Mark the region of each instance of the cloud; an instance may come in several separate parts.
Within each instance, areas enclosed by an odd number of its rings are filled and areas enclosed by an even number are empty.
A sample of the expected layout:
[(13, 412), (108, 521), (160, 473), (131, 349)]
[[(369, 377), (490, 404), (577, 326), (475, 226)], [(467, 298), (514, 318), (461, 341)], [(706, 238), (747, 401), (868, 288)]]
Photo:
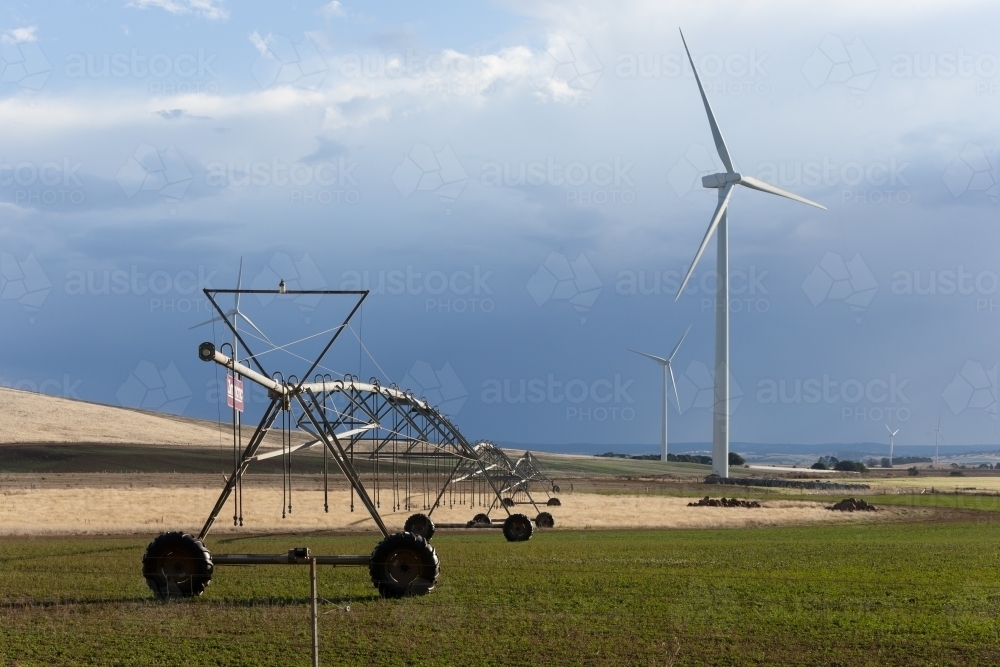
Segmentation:
[(37, 41), (36, 32), (38, 26), (31, 26), (27, 27), (17, 28), (4, 32), (0, 38), (0, 42), (7, 44), (16, 44), (20, 43), (33, 42)]
[(265, 56), (268, 51), (268, 45), (273, 39), (270, 33), (267, 37), (263, 37), (255, 30), (249, 37), (249, 39), (253, 44), (260, 54), (261, 56)]
[(160, 8), (174, 15), (195, 14), (210, 20), (226, 20), (229, 16), (228, 11), (222, 7), (222, 0), (129, 0), (125, 6), (138, 9)]
[(184, 118), (202, 120), (210, 120), (210, 118), (206, 116), (199, 116), (193, 115), (184, 109), (163, 109), (153, 112), (165, 120), (178, 120)]
[(331, 0), (333, 1), (321, 7), (318, 13), (329, 18), (336, 18), (345, 17), (346, 13), (341, 3), (337, 0)]

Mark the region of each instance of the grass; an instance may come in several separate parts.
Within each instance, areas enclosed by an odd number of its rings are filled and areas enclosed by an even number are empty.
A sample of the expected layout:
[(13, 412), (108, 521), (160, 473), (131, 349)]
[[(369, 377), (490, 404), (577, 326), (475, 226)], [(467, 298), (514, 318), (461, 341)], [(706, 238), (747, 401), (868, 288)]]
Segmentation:
[[(320, 569), (322, 665), (331, 665), (740, 664), (996, 664), (1000, 659), (999, 524), (985, 514), (981, 520), (944, 523), (847, 525), (710, 531), (547, 531), (523, 544), (508, 544), (494, 533), (445, 533), (434, 540), (443, 564), (438, 589), (427, 597), (397, 601), (378, 600), (363, 568)], [(137, 573), (145, 539), (4, 539), (0, 550), (0, 664), (201, 665), (309, 664), (308, 569), (304, 567), (219, 568), (207, 593), (200, 599), (168, 604), (154, 603)], [(321, 553), (366, 553), (374, 544), (372, 536), (314, 537), (227, 538), (209, 541), (213, 551), (280, 551), (304, 543)]]

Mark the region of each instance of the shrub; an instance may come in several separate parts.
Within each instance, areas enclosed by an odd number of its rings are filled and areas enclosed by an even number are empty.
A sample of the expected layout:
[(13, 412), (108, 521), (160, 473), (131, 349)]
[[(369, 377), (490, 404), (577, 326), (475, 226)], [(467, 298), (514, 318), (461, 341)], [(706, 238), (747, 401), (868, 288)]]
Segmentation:
[(948, 474), (951, 476), (964, 476), (964, 473), (960, 470), (953, 470)]
[(811, 466), (811, 469), (820, 470), (829, 470), (829, 467), (821, 457), (818, 461)]
[(728, 461), (730, 466), (743, 466), (746, 462), (742, 456), (735, 452), (729, 452), (728, 457)]
[(915, 467), (911, 467), (909, 468), (908, 468), (907, 472), (909, 476), (919, 476), (919, 470)]
[(862, 472), (867, 472), (868, 468), (860, 461), (843, 460), (837, 462), (834, 466), (834, 470), (841, 471)]

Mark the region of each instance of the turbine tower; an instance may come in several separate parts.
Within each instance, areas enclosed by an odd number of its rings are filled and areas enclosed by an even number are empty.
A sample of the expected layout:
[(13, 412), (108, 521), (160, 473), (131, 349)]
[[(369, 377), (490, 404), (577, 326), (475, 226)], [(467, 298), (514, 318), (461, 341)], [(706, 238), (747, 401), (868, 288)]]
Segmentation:
[(939, 441), (944, 439), (940, 429), (941, 419), (939, 415), (939, 421), (937, 427), (934, 432), (935, 432), (935, 464), (939, 464)]
[(727, 210), (732, 193), (736, 185), (784, 197), (825, 210), (824, 206), (736, 171), (709, 102), (682, 32), (681, 36), (707, 115), (716, 148), (726, 171), (702, 177), (703, 187), (718, 189), (718, 204), (702, 241), (675, 297), (675, 302), (681, 296), (713, 234), (717, 232), (717, 255), (716, 330), (713, 420), (713, 473), (723, 478), (728, 477), (729, 433), (729, 336), (728, 229)]
[(669, 405), (667, 375), (673, 388), (679, 414), (681, 409), (676, 384), (672, 370), (672, 361), (683, 341), (690, 330), (690, 324), (667, 359), (635, 350), (628, 349), (632, 352), (654, 360), (662, 366), (663, 377), (662, 381), (663, 399), (661, 425), (661, 461), (668, 461), (668, 409)]
[(890, 455), (889, 459), (891, 468), (893, 464), (893, 459), (894, 437), (898, 432), (899, 428), (894, 431), (892, 430), (886, 425), (887, 430), (890, 435)]

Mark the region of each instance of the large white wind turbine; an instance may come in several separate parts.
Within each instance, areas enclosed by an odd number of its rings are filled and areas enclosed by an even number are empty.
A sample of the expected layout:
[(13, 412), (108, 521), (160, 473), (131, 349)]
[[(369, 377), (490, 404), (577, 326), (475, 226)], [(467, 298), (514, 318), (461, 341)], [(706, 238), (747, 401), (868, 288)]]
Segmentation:
[(716, 333), (713, 420), (713, 473), (728, 478), (729, 431), (729, 307), (727, 210), (731, 196), (736, 185), (784, 197), (826, 210), (821, 205), (736, 171), (682, 33), (681, 36), (704, 104), (716, 148), (726, 171), (705, 176), (702, 180), (703, 187), (719, 189), (718, 204), (702, 241), (674, 299), (679, 299), (692, 275), (713, 234), (717, 232), (717, 256)]
[[(242, 278), (242, 258), (241, 256), (239, 268), (237, 286), (237, 291), (234, 296), (234, 307), (225, 313), (226, 317), (230, 319), (235, 327), (238, 329), (240, 319), (246, 322), (252, 329), (258, 333), (262, 340), (273, 345), (269, 339), (239, 308), (240, 300), (240, 293)], [(223, 316), (217, 316), (210, 319), (190, 327), (189, 329), (197, 328), (221, 320)], [(233, 358), (238, 360), (238, 340), (234, 335), (233, 346)]]
[(899, 430), (898, 427), (895, 431), (891, 430), (886, 424), (886, 428), (890, 435), (890, 448), (889, 465), (891, 469), (893, 460), (894, 436), (895, 437)]
[(661, 357), (630, 349), (630, 351), (656, 361), (662, 366), (663, 378), (662, 382), (663, 398), (661, 425), (661, 461), (668, 461), (668, 432), (667, 428), (669, 403), (668, 394), (668, 376), (673, 389), (679, 413), (681, 409), (676, 384), (672, 370), (672, 361), (680, 346), (690, 330), (691, 326), (689, 326), (669, 356), (665, 359)]

